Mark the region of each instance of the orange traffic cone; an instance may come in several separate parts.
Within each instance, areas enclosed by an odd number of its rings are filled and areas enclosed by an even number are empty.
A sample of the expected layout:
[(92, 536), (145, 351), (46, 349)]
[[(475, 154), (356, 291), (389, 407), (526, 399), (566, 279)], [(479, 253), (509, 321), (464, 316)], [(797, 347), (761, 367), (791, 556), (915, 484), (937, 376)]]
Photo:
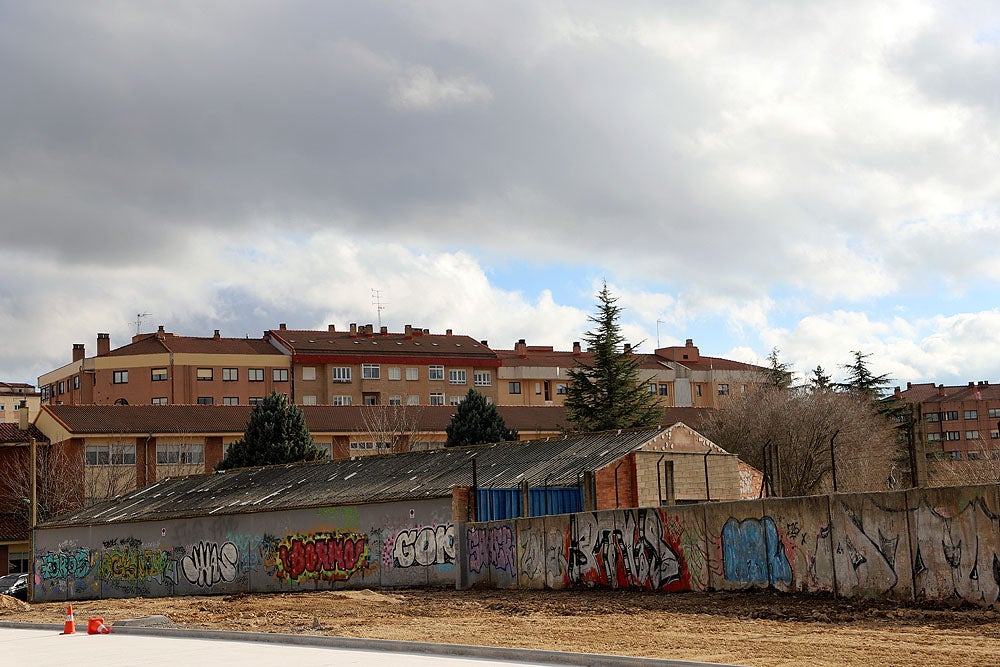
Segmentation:
[(103, 618), (99, 617), (89, 619), (88, 628), (88, 635), (101, 634), (110, 634), (110, 629), (105, 624)]
[(75, 623), (73, 614), (72, 605), (70, 604), (67, 610), (67, 615), (64, 626), (64, 631), (59, 634), (63, 635), (74, 634), (75, 632)]

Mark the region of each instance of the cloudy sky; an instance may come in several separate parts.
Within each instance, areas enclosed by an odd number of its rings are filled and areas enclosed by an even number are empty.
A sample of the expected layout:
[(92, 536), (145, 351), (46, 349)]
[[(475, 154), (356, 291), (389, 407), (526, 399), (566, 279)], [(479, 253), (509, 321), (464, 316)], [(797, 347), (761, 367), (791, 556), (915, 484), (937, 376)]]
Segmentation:
[(35, 382), (38, 375), (70, 361), (73, 342), (94, 353), (97, 332), (110, 332), (114, 347), (128, 342), (141, 312), (143, 332), (164, 327), (182, 335), (258, 336), (283, 322), (296, 329), (380, 322), (396, 332), (407, 323), (439, 331), (450, 328), (509, 350), (517, 339), (566, 348), (587, 330), (601, 280), (619, 297), (626, 334), (645, 351), (693, 339), (704, 354), (761, 362), (773, 347), (803, 375), (820, 364), (838, 380), (855, 349), (896, 383), (1000, 381), (1000, 11), (994, 2), (496, 2), (173, 1), (168, 3), (0, 1), (0, 380)]

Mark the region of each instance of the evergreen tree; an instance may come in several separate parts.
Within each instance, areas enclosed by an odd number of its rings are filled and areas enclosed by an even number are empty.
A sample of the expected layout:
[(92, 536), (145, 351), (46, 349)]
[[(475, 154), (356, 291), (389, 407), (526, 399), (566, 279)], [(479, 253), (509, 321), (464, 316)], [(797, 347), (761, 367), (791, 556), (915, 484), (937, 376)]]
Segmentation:
[(765, 384), (780, 389), (789, 389), (792, 384), (792, 374), (789, 363), (779, 361), (779, 349), (775, 346), (767, 357), (769, 365), (764, 369), (765, 380)]
[(216, 466), (216, 470), (317, 460), (325, 457), (325, 453), (315, 447), (302, 412), (297, 406), (289, 404), (285, 395), (273, 392), (253, 407), (243, 438), (231, 445), (225, 458)]
[(869, 369), (867, 361), (871, 354), (865, 354), (860, 351), (851, 351), (854, 356), (854, 363), (841, 366), (847, 371), (847, 377), (845, 382), (835, 385), (840, 389), (853, 392), (873, 403), (878, 403), (889, 393), (888, 388), (891, 382), (887, 374), (876, 375)]
[(821, 365), (818, 365), (812, 372), (812, 376), (809, 380), (809, 387), (814, 391), (822, 391), (832, 388), (831, 378), (824, 370)]
[(459, 405), (457, 411), (446, 428), (447, 437), (446, 446), (472, 445), (517, 440), (517, 431), (509, 429), (493, 404), (488, 401), (484, 395), (471, 388), (465, 398)]
[(654, 425), (660, 422), (662, 411), (656, 395), (649, 393), (645, 383), (640, 383), (638, 376), (641, 363), (641, 358), (623, 350), (624, 339), (618, 322), (621, 312), (605, 283), (598, 295), (598, 312), (588, 319), (597, 326), (584, 336), (589, 351), (589, 361), (578, 359), (576, 367), (567, 371), (572, 383), (568, 388), (565, 404), (568, 419), (577, 430), (586, 432)]

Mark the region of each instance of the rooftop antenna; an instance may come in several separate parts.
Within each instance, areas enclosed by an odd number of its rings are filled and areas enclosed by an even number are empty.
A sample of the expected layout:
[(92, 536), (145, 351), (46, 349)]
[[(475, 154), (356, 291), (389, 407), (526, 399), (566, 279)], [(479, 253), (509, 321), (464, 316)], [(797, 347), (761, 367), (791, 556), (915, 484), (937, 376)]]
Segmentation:
[(660, 344), (659, 327), (661, 323), (665, 323), (665, 321), (658, 319), (656, 321), (657, 349), (661, 348), (660, 347)]
[(382, 301), (381, 290), (372, 288), (371, 293), (372, 291), (372, 305), (375, 306), (378, 325), (381, 330), (381, 312), (385, 309), (385, 305)]
[(147, 312), (143, 312), (136, 315), (136, 321), (134, 322), (136, 329), (136, 335), (140, 335), (144, 317), (150, 317), (151, 314)]

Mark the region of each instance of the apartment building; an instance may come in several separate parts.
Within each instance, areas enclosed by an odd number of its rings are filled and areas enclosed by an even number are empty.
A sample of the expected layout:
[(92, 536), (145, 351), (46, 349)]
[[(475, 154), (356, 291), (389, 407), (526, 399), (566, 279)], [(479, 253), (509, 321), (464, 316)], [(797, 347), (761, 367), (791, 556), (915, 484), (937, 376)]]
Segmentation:
[(956, 461), (981, 459), (985, 454), (994, 457), (1000, 455), (1000, 385), (992, 385), (986, 380), (955, 386), (936, 385), (932, 383), (907, 383), (905, 391), (896, 386), (893, 398), (917, 406), (916, 414), (919, 421), (914, 431), (921, 435), (928, 455)]
[(296, 403), (303, 405), (386, 405), (439, 406), (458, 405), (471, 387), (485, 395), (489, 401), (497, 402), (497, 374), (501, 359), (485, 343), (464, 335), (455, 335), (450, 328), (443, 335), (406, 325), (403, 333), (390, 333), (385, 326), (376, 331), (372, 325), (351, 324), (348, 331), (337, 331), (333, 324), (326, 330), (289, 330), (283, 323), (278, 329), (268, 331), (265, 337), (278, 349), (290, 358), (293, 371), (291, 396)]
[(217, 329), (209, 338), (181, 336), (165, 331), (161, 325), (156, 333), (135, 335), (129, 344), (112, 350), (109, 333), (97, 334), (97, 354), (87, 358), (84, 344), (74, 344), (71, 363), (38, 377), (42, 403), (48, 405), (121, 404), (130, 405), (218, 404), (249, 405), (259, 401), (273, 390), (290, 396), (291, 360), (266, 339), (224, 338)]
[[(732, 395), (745, 392), (760, 381), (761, 367), (717, 357), (702, 356), (691, 338), (684, 345), (660, 348), (649, 354), (634, 353), (641, 358), (639, 378), (665, 407), (719, 408)], [(590, 356), (576, 341), (570, 351), (557, 351), (551, 346), (533, 346), (520, 339), (512, 350), (495, 350), (501, 364), (499, 371), (498, 402), (503, 405), (563, 405), (570, 383), (568, 372), (580, 362), (590, 363)], [(630, 352), (630, 346), (626, 344), (625, 349)]]
[(41, 401), (40, 394), (33, 385), (24, 383), (0, 382), (0, 423), (19, 423), (20, 408), (23, 402), (27, 407), (29, 412), (29, 418), (33, 419), (38, 413)]

